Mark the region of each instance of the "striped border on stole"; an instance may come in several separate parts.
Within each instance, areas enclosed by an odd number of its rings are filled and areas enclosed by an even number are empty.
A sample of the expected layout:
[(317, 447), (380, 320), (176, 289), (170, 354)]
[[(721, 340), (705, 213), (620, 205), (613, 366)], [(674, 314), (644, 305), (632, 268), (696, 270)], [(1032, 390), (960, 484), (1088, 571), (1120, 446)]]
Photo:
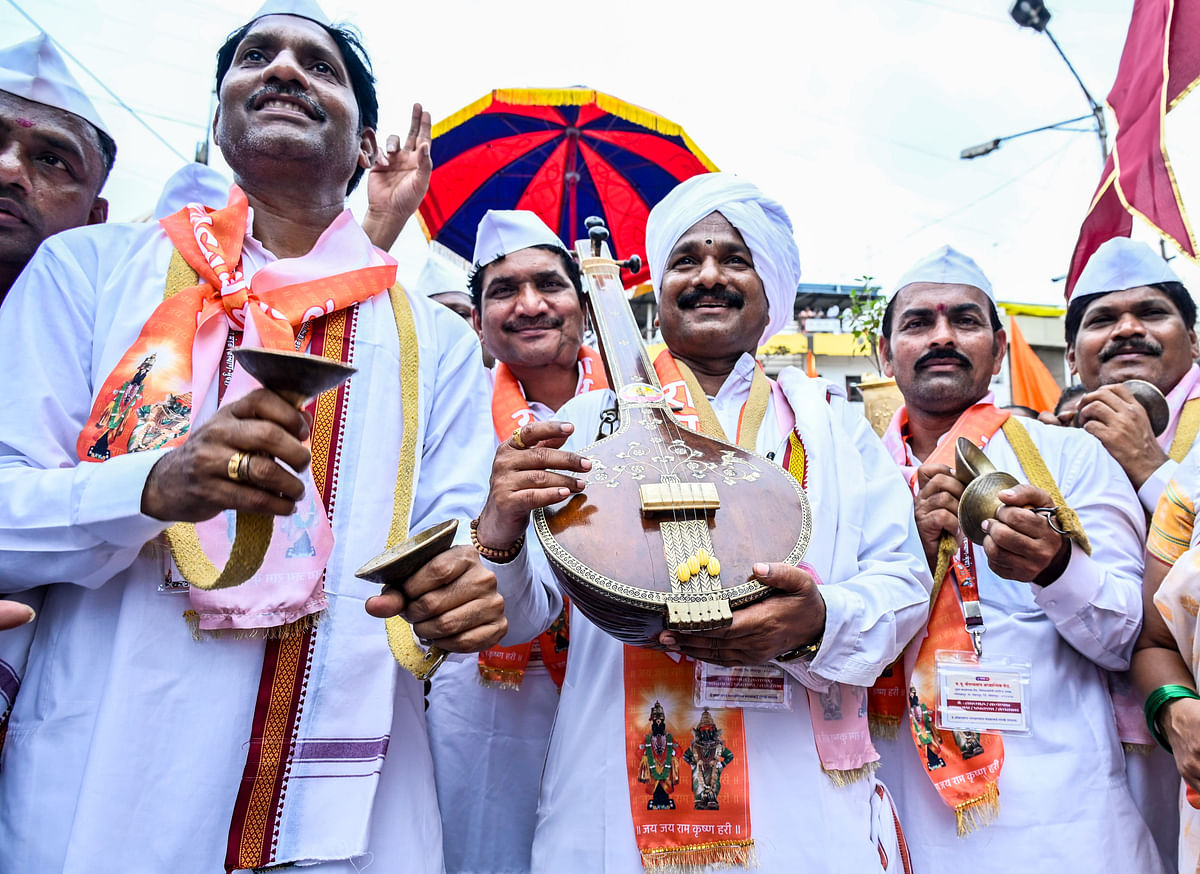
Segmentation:
[[(320, 625), (312, 625), (301, 635), (267, 642), (247, 757), (232, 816), (227, 847), (226, 870), (264, 867), (274, 863), (279, 828), (306, 695), (314, 642)], [(332, 522), (342, 446), (342, 422), (351, 380), (318, 397), (314, 406), (311, 472)], [(357, 309), (339, 311), (314, 323), (310, 351), (329, 359), (350, 363)]]

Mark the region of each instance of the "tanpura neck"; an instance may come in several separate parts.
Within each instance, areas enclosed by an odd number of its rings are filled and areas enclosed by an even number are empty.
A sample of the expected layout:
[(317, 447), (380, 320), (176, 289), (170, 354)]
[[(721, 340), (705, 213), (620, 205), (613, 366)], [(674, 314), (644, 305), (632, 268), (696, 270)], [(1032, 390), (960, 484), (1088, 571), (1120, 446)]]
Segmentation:
[(344, 196), (322, 198), (318, 193), (300, 197), (291, 192), (274, 192), (262, 197), (243, 186), (253, 212), (253, 235), (266, 249), (280, 259), (304, 256), (311, 250), (320, 236), (345, 209)]
[(527, 401), (540, 403), (552, 410), (557, 410), (575, 395), (579, 380), (578, 365), (573, 362), (567, 368), (553, 365), (524, 368), (519, 365), (507, 364), (510, 370), (520, 383)]
[(941, 437), (950, 431), (963, 411), (940, 413), (931, 413), (914, 410), (910, 407), (908, 411), (908, 446), (914, 457), (923, 463), (935, 450)]
[(707, 396), (715, 397), (728, 378), (741, 357), (742, 352), (732, 359), (717, 359), (695, 360), (672, 353), (676, 360), (681, 361), (689, 367)]

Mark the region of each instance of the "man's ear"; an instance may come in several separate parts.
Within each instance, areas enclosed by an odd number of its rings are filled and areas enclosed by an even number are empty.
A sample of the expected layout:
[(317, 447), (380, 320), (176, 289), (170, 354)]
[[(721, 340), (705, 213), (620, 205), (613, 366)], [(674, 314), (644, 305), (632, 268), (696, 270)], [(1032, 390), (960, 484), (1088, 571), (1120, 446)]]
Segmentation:
[(884, 369), (884, 375), (893, 379), (895, 375), (890, 352), (890, 347), (886, 338), (881, 335), (878, 339), (878, 345), (879, 357)]
[(107, 218), (109, 205), (107, 200), (102, 197), (96, 197), (89, 211), (88, 224), (101, 224), (106, 222)]
[(1003, 361), (1008, 349), (1007, 336), (1006, 332), (1002, 329), (996, 331), (994, 337), (995, 351), (994, 356), (993, 375), (999, 374), (1002, 368)]
[(1076, 366), (1074, 342), (1069, 342), (1066, 347), (1066, 360), (1069, 370), (1072, 375), (1076, 375), (1078, 371)]
[(471, 323), (474, 330), (481, 339), (482, 337), (482, 326), (480, 312), (479, 308), (473, 306), (471, 313)]
[(220, 107), (218, 102), (218, 104), (214, 111), (214, 115), (212, 123), (212, 136), (213, 144), (220, 147), (220, 144), (218, 136), (218, 131), (220, 124)]
[(374, 129), (368, 128), (364, 128), (360, 135), (360, 152), (358, 160), (358, 166), (365, 170), (370, 170), (374, 165), (378, 151), (378, 146)]

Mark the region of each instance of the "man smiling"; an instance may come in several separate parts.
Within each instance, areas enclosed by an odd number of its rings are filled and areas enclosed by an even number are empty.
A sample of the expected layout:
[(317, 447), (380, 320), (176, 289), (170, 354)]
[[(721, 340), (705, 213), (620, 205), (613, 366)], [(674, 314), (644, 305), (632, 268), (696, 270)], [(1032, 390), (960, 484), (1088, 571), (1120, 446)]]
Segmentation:
[[(1088, 392), (1080, 403), (1079, 414), (1085, 429), (1094, 434), (1121, 465), (1148, 512), (1153, 513), (1163, 489), (1182, 458), (1194, 443), (1200, 421), (1200, 369), (1194, 362), (1200, 352), (1195, 331), (1196, 307), (1189, 293), (1164, 260), (1147, 245), (1120, 236), (1104, 243), (1089, 260), (1070, 298), (1065, 326), (1068, 362)], [(1144, 410), (1119, 383), (1132, 378), (1150, 381), (1167, 396), (1170, 413), (1168, 428), (1155, 438)]]
[(0, 51), (0, 303), (41, 242), (49, 236), (65, 229), (106, 221), (108, 203), (98, 195), (115, 161), (116, 146), (95, 109), (71, 75), (49, 37), (43, 34), (27, 41)]
[[(889, 299), (879, 343), (886, 373), (895, 378), (904, 400), (883, 441), (914, 487), (916, 527), (937, 586), (928, 627), (911, 644), (893, 682), (912, 704), (885, 752), (883, 775), (897, 795), (916, 870), (927, 872), (1067, 870), (1162, 871), (1162, 863), (1130, 796), (1109, 691), (1098, 668), (1127, 668), (1141, 617), (1140, 585), (1144, 520), (1133, 491), (1097, 439), (1079, 431), (1012, 417), (995, 407), (988, 383), (1001, 368), (1006, 348), (990, 282), (972, 260), (946, 245), (918, 263), (898, 282)], [(980, 682), (1001, 690), (1029, 720), (1027, 730), (994, 733), (995, 723), (965, 721), (950, 731), (925, 717), (939, 710), (939, 690), (958, 676), (945, 655), (954, 653), (968, 675), (963, 689)], [(962, 437), (983, 448), (996, 468), (1027, 480), (998, 492), (999, 510), (982, 522), (983, 542), (971, 542), (960, 530), (958, 514), (964, 487), (954, 474), (956, 440)], [(1015, 682), (1013, 662), (1031, 661), (1027, 680)], [(1045, 789), (1048, 785), (1072, 787), (1071, 804)]]
[[(1065, 325), (1068, 361), (1087, 391), (1080, 401), (1078, 417), (1086, 430), (1098, 437), (1124, 471), (1147, 513), (1153, 513), (1166, 487), (1200, 432), (1200, 368), (1194, 363), (1198, 353), (1195, 302), (1166, 262), (1149, 245), (1119, 236), (1103, 243), (1088, 261), (1071, 296)], [(1173, 858), (1180, 821), (1174, 809), (1179, 779), (1173, 759), (1154, 744), (1141, 717), (1142, 701), (1125, 672), (1110, 677), (1122, 738), (1133, 750), (1126, 758), (1128, 776), (1136, 800), (1165, 858)], [(1156, 437), (1152, 432), (1147, 414), (1120, 382), (1133, 377), (1151, 382), (1166, 395), (1170, 415), (1167, 428)]]
[[(413, 632), (450, 651), (476, 652), (498, 643), (510, 627), (517, 643), (543, 629), (519, 617), (558, 611), (559, 601), (540, 586), (527, 610), (518, 606), (531, 572), (521, 561), (492, 566), (467, 544), (449, 549), (384, 596), (354, 571), (405, 533), (453, 518), (465, 523), (478, 509), (493, 443), (478, 397), (488, 391), (474, 335), (456, 315), (395, 283), (396, 262), (373, 245), (345, 206), (346, 192), (375, 161), (376, 96), (368, 58), (352, 31), (332, 26), (313, 2), (273, 2), (230, 37), (218, 56), (216, 138), (236, 177), (224, 208), (188, 207), (155, 224), (80, 228), (50, 239), (29, 265), (0, 312), (0, 361), (23, 380), (8, 393), (0, 432), (0, 591), (47, 586), (22, 690), (11, 713), (0, 783), (0, 869), (7, 871), (101, 870), (205, 872), (305, 865), (320, 871), (355, 872), (373, 859), (414, 872), (442, 872), (441, 833), (419, 681), (397, 666), (419, 658)], [(309, 353), (355, 366), (354, 378), (299, 410), (281, 396), (254, 384), (230, 354), (240, 344)], [(243, 522), (266, 516), (270, 546), (244, 584), (214, 588), (215, 566), (238, 551)]]
[[(517, 646), (491, 648), (474, 660), (447, 664), (434, 679), (430, 693), (429, 719), (444, 832), (444, 849), (448, 874), (518, 874), (529, 870), (541, 772), (568, 654), (567, 619), (562, 613), (547, 632)], [(479, 223), (470, 282), (473, 324), (497, 362), (490, 406), (497, 444), (508, 441), (515, 430), (531, 422), (548, 420), (571, 397), (608, 386), (599, 354), (582, 344), (583, 321), (580, 270), (562, 242), (537, 215), (529, 211), (489, 210)]]
[[(756, 366), (755, 351), (793, 316), (800, 257), (784, 207), (744, 180), (728, 174), (703, 174), (680, 184), (651, 211), (647, 226), (647, 252), (667, 348), (653, 366), (681, 422), (775, 460), (803, 484), (812, 507), (813, 533), (803, 565), (759, 564), (754, 573), (777, 594), (734, 612), (732, 626), (710, 632), (664, 632), (659, 641), (667, 653), (621, 646), (572, 607), (572, 648), (541, 784), (532, 871), (627, 872), (660, 867), (683, 871), (758, 863), (763, 874), (816, 870), (863, 872), (900, 869), (902, 861), (885, 789), (875, 781), (865, 710), (866, 690), (923, 620), (929, 585), (909, 511), (909, 497), (869, 426), (833, 386), (792, 369), (774, 383)], [(499, 550), (515, 542), (527, 526), (529, 510), (582, 488), (588, 461), (559, 447), (569, 433), (575, 449), (592, 441), (613, 392), (580, 395), (558, 412), (569, 423), (535, 421), (502, 444), (493, 467), (492, 488), (478, 527), (479, 540)], [(693, 679), (708, 669), (697, 663), (752, 666), (759, 681), (788, 694), (763, 709), (737, 706), (711, 711), (693, 705)], [(690, 758), (696, 782), (682, 780), (679, 771)]]

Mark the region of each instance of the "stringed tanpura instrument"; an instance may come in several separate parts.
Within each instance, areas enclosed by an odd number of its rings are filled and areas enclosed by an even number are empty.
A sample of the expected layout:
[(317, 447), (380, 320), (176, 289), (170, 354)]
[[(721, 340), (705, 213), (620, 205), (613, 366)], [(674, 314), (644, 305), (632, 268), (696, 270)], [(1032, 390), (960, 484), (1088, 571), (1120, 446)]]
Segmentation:
[(800, 563), (811, 536), (811, 510), (803, 488), (787, 471), (754, 453), (686, 428), (673, 416), (646, 349), (606, 242), (607, 230), (595, 220), (588, 219), (590, 239), (576, 243), (583, 278), (584, 296), (617, 401), (618, 420), (613, 433), (578, 451), (592, 461), (584, 491), (533, 515), (534, 529), (562, 587), (589, 620), (622, 642), (633, 645), (654, 645), (663, 629), (687, 631), (718, 628), (732, 623), (732, 611), (765, 597), (774, 591), (757, 580), (751, 568), (757, 562)]

